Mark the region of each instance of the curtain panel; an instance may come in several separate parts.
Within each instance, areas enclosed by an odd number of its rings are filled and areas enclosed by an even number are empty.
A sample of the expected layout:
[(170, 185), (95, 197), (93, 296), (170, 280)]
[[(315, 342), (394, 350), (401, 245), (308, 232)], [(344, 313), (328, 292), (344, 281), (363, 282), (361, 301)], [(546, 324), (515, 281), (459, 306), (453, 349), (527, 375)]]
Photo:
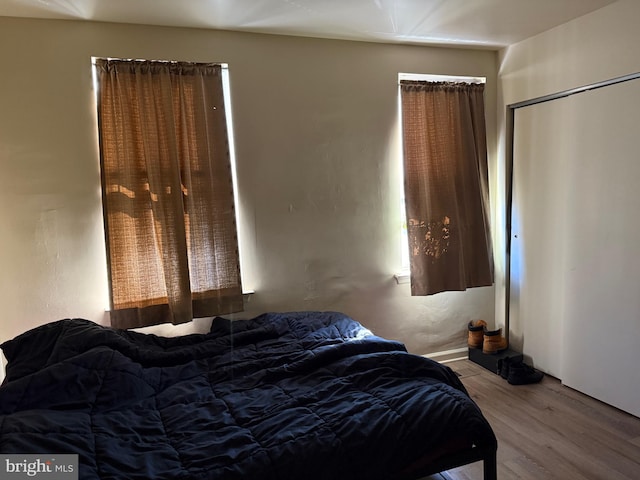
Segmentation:
[(489, 198), (486, 135), (483, 94), (484, 84), (475, 84), (402, 80), (400, 84), (402, 117), (406, 214), (410, 253), (411, 289), (412, 295), (429, 295), (445, 291), (461, 291), (471, 287), (493, 285), (493, 258), (488, 211)]
[(96, 59), (103, 200), (111, 302), (111, 324), (119, 328), (131, 328), (169, 322), (182, 323), (196, 318), (241, 311), (243, 307), (235, 217), (234, 197), (223, 94), (221, 66), (216, 64)]

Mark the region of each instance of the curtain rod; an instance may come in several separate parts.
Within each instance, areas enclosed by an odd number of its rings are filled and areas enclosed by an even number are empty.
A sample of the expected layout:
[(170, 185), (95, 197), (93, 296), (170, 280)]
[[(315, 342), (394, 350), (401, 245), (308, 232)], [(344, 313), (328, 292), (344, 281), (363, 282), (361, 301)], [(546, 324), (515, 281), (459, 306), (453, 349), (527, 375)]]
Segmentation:
[(224, 62), (203, 62), (187, 61), (165, 60), (159, 60), (137, 59), (129, 58), (109, 57), (91, 56), (91, 62), (95, 67), (97, 59), (110, 61), (113, 60), (121, 61), (134, 62), (150, 62), (155, 63), (178, 64), (207, 65), (219, 65), (222, 69), (228, 68), (228, 64)]
[(486, 83), (486, 77), (464, 76), (431, 74), (401, 73), (398, 73), (398, 83), (402, 80), (413, 80), (431, 82), (443, 82), (466, 83)]

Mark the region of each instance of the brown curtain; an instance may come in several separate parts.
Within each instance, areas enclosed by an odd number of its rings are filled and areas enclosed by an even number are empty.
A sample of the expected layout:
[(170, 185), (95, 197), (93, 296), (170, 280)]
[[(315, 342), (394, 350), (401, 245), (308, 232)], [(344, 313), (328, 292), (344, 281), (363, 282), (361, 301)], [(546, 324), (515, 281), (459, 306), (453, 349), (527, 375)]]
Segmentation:
[(96, 63), (99, 90), (98, 103), (104, 211), (111, 298), (111, 324), (119, 328), (131, 328), (168, 322), (179, 323), (202, 317), (241, 311), (243, 307), (235, 219), (233, 190), (220, 65), (99, 59)]
[(448, 83), (417, 81), (401, 81), (401, 94), (406, 208), (409, 245), (412, 295), (429, 295), (444, 291), (460, 291), (470, 287), (493, 285), (493, 261), (488, 210), (488, 180), (486, 138), (483, 96), (484, 84)]

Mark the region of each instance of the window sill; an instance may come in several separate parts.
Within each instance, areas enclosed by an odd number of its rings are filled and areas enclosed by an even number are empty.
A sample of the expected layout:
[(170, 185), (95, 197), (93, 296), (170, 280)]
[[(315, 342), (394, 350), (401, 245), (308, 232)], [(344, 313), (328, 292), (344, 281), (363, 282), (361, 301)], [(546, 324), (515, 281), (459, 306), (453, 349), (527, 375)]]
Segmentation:
[(395, 279), (397, 283), (398, 284), (405, 284), (410, 283), (410, 273), (407, 271), (403, 271), (393, 275)]
[[(252, 295), (254, 295), (256, 292), (253, 290), (243, 290), (242, 294), (243, 296), (243, 300), (245, 301), (249, 301)], [(108, 307), (104, 309), (106, 313), (108, 313), (112, 310)]]

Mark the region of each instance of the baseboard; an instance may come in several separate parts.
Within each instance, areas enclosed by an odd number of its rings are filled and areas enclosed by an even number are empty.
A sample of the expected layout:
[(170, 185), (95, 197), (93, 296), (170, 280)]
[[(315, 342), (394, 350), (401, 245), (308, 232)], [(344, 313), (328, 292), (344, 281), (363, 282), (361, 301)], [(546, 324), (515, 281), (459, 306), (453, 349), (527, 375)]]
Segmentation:
[(431, 353), (423, 355), (423, 356), (431, 359), (440, 363), (445, 363), (468, 358), (468, 348), (466, 347), (461, 348)]

